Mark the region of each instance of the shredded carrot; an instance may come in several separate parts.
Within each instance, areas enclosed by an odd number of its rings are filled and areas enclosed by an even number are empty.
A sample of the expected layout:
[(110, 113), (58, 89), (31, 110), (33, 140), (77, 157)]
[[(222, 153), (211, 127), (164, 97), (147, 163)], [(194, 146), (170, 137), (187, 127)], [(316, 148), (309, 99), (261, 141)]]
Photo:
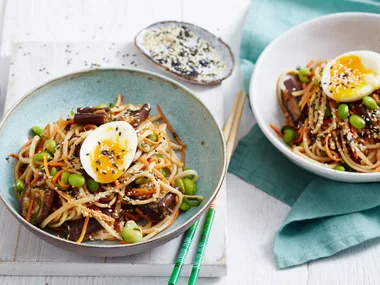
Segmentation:
[(84, 239), (88, 224), (90, 216), (88, 216), (90, 215), (86, 216), (82, 229), (81, 234), (77, 241), (75, 242), (80, 243), (84, 240), (82, 239)]
[(32, 211), (34, 204), (34, 200), (30, 200), (30, 202), (28, 208), (27, 214), (25, 220), (26, 218), (26, 221), (30, 222)]
[(70, 184), (66, 184), (68, 185), (62, 183), (61, 180), (58, 180), (58, 184), (60, 188), (66, 190), (70, 188)]
[(57, 183), (57, 182), (60, 178), (64, 171), (65, 170), (62, 170), (58, 171), (55, 175), (52, 180), (52, 183)]
[(360, 138), (359, 137), (354, 127), (351, 126), (351, 131), (356, 139), (363, 144), (367, 144), (368, 143), (364, 140)]
[(119, 212), (122, 214), (135, 221), (139, 221), (139, 218), (136, 216), (128, 212)]
[(154, 222), (147, 216), (138, 208), (135, 208), (135, 211), (146, 220), (152, 223)]
[(46, 175), (48, 176), (46, 177), (50, 177), (50, 173), (48, 167), (47, 158), (46, 154), (44, 157), (43, 155), (43, 163)]
[(40, 177), (38, 174), (30, 183), (30, 184), (28, 185), (33, 186), (36, 184)]
[(379, 166), (375, 168), (374, 171), (375, 172), (379, 172), (380, 170), (380, 166)]
[(302, 112), (303, 109), (309, 101), (312, 96), (316, 91), (319, 87), (314, 88), (311, 92), (310, 91), (306, 98), (302, 105), (301, 104), (301, 108), (300, 108)]
[(35, 153), (36, 151), (36, 153), (40, 152), (43, 148), (43, 146), (46, 140), (45, 137), (42, 137), (42, 138), (39, 143), (37, 148), (36, 149)]
[(307, 86), (307, 84), (306, 83), (302, 83), (302, 89), (305, 90)]
[(16, 159), (19, 159), (19, 155), (14, 153), (12, 153), (8, 155)]
[(314, 64), (315, 60), (310, 60), (306, 66), (306, 67), (310, 67)]
[(66, 163), (65, 162), (51, 161), (47, 163), (49, 166), (60, 167), (65, 167), (66, 165)]
[(20, 148), (23, 149), (25, 148), (31, 144), (32, 140), (30, 137), (27, 142)]
[(185, 165), (185, 146), (182, 142), (177, 134), (174, 130), (170, 123), (168, 121), (166, 117), (163, 113), (162, 110), (159, 105), (157, 105), (157, 109), (160, 115), (161, 115), (161, 119), (163, 120), (174, 137), (180, 146), (182, 147), (181, 152), (182, 160), (183, 164), (183, 168)]
[(129, 192), (128, 192), (127, 196), (131, 197), (134, 196), (138, 196), (151, 195), (156, 193), (156, 190), (152, 189), (154, 190), (149, 190), (141, 188), (134, 188)]
[(276, 132), (276, 134), (282, 138), (284, 137), (282, 136), (284, 136), (281, 132), (275, 125), (271, 124), (268, 125)]
[(120, 243), (123, 244), (129, 244), (129, 242), (127, 242), (124, 240), (120, 240)]
[(337, 158), (334, 157), (331, 153), (328, 146), (329, 136), (326, 136), (325, 142), (325, 146), (324, 146), (326, 154), (327, 154), (329, 158), (335, 161), (341, 161), (341, 159)]
[(373, 99), (377, 102), (375, 103), (379, 103), (379, 100), (377, 95), (376, 94), (372, 94)]
[(299, 132), (299, 136), (298, 139), (294, 142), (297, 144), (301, 143), (302, 139), (303, 141), (303, 136), (305, 129), (305, 127), (303, 127), (299, 129), (298, 134)]

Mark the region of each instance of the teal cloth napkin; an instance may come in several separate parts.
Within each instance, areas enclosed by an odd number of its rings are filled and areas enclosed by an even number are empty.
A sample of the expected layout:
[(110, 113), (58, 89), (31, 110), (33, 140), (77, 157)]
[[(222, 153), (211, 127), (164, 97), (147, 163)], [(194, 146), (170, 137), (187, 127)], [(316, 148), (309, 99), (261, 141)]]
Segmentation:
[[(284, 268), (301, 264), (316, 259), (330, 256), (340, 251), (374, 238), (380, 237), (380, 183), (357, 184), (337, 182), (319, 177), (298, 167), (280, 153), (266, 138), (256, 124), (247, 135), (239, 142), (231, 160), (229, 171), (245, 180), (292, 207), (275, 237), (274, 244), (275, 261), (278, 268)], [(246, 91), (248, 86), (252, 70), (255, 62), (262, 51), (269, 42), (290, 28), (302, 22), (321, 15), (348, 11), (380, 13), (380, 2), (370, 1), (356, 1), (338, 0), (334, 1), (308, 0), (253, 0), (243, 29), (241, 47), (241, 65)]]

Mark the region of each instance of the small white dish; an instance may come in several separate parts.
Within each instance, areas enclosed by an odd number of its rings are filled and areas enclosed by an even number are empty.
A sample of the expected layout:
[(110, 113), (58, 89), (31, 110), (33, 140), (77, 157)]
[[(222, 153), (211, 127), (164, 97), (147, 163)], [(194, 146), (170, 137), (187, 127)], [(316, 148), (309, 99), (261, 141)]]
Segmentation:
[[(234, 56), (230, 48), (224, 41), (208, 31), (198, 26), (189, 23), (173, 21), (165, 21), (155, 23), (144, 29), (137, 34), (135, 38), (135, 45), (146, 57), (163, 70), (182, 80), (203, 85), (213, 85), (218, 84), (231, 75), (235, 65)], [(181, 36), (173, 36), (178, 34)]]
[(288, 31), (268, 45), (258, 59), (250, 84), (250, 101), (254, 115), (261, 129), (272, 144), (287, 157), (298, 165), (311, 172), (329, 179), (346, 182), (373, 182), (380, 181), (380, 173), (362, 173), (342, 172), (327, 168), (320, 164), (296, 155), (275, 133), (270, 127), (270, 123), (279, 126), (284, 125), (284, 116), (277, 101), (276, 90), (276, 83), (281, 73), (289, 69), (305, 65), (312, 59), (331, 59), (346, 52), (356, 50), (369, 50), (380, 53), (380, 15), (367, 13), (339, 13), (313, 19), (297, 26)]

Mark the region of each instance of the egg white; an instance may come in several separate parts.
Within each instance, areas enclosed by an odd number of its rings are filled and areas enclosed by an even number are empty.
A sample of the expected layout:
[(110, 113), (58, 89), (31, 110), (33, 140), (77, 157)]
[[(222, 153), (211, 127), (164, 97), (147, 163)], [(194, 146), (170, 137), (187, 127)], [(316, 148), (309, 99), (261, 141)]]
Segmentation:
[(105, 140), (116, 141), (118, 140), (121, 144), (125, 144), (126, 148), (122, 154), (124, 157), (124, 165), (121, 166), (126, 170), (132, 162), (137, 148), (137, 135), (135, 130), (129, 123), (122, 121), (117, 121), (104, 124), (100, 126), (91, 132), (84, 141), (81, 147), (80, 152), (80, 160), (84, 169), (88, 175), (94, 179), (95, 181), (99, 182), (97, 172), (93, 167), (91, 163), (91, 159), (96, 148), (99, 142), (101, 142)]
[(330, 70), (333, 64), (342, 57), (347, 56), (354, 55), (360, 58), (362, 65), (367, 69), (374, 71), (378, 75), (369, 74), (365, 75), (364, 79), (367, 84), (355, 90), (355, 94), (349, 97), (344, 97), (340, 99), (340, 102), (351, 102), (356, 101), (361, 99), (365, 96), (370, 94), (374, 91), (380, 87), (380, 54), (370, 51), (362, 50), (360, 51), (354, 51), (350, 52), (340, 55), (327, 63), (323, 70), (323, 73), (321, 81), (321, 85), (323, 90), (325, 94), (334, 100), (336, 100), (331, 91), (330, 93), (329, 86), (331, 81), (331, 77)]

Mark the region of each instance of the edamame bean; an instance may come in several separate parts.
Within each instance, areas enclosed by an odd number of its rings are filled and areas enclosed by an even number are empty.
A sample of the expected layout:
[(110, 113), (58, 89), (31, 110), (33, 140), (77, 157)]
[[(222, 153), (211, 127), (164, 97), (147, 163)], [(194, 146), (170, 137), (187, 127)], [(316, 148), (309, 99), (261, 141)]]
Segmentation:
[(340, 166), (335, 167), (334, 169), (340, 171), (345, 171), (345, 168), (344, 167), (340, 165)]
[(56, 146), (57, 146), (56, 142), (53, 140), (47, 139), (49, 140), (46, 140), (43, 146), (43, 149), (48, 151), (49, 153), (54, 154), (56, 150)]
[(71, 174), (68, 172), (64, 172), (61, 176), (60, 180), (62, 184), (66, 185), (70, 184), (69, 183), (68, 179)]
[[(193, 179), (194, 177), (194, 175), (189, 175), (185, 176), (185, 178)], [(189, 170), (193, 170), (190, 168), (184, 168), (184, 171)]]
[(81, 175), (77, 174), (71, 174), (68, 178), (68, 180), (69, 184), (73, 186), (78, 188), (83, 186), (85, 182), (85, 178)]
[(57, 174), (58, 170), (54, 167), (50, 170), (50, 175), (53, 176), (55, 176)]
[(178, 187), (179, 187), (181, 192), (184, 193), (186, 192), (183, 180), (181, 179), (177, 179), (175, 182)]
[(165, 177), (166, 177), (166, 173), (167, 174), (164, 168), (160, 168), (160, 173)]
[(309, 69), (310, 68), (305, 67), (303, 68), (301, 68), (298, 73), (298, 77), (299, 79), (302, 83), (306, 83), (310, 82), (309, 75), (310, 77), (311, 73)]
[(136, 179), (135, 182), (137, 185), (141, 185), (149, 182), (151, 180), (147, 177), (140, 177)]
[(284, 134), (286, 130), (290, 129), (293, 130), (294, 130), (294, 127), (293, 126), (285, 125), (281, 128), (281, 133)]
[(194, 195), (196, 192), (196, 185), (193, 180), (192, 180), (188, 178), (184, 178), (183, 180), (184, 188), (185, 186), (185, 191), (186, 195)]
[(186, 197), (185, 198), (184, 196), (183, 201), (186, 203), (191, 207), (196, 207), (200, 205), (201, 201), (199, 200), (191, 200)]
[(296, 133), (294, 129), (287, 129), (284, 134), (283, 140), (287, 145), (291, 146), (293, 143), (294, 139), (295, 139), (297, 134)]
[(24, 184), (23, 180), (19, 179), (17, 179), (15, 183), (15, 187), (18, 193), (21, 194), (23, 192), (24, 188)]
[(37, 126), (33, 126), (31, 129), (34, 134), (40, 136), (43, 131), (43, 129), (41, 127)]
[(109, 107), (112, 108), (116, 107), (115, 106), (115, 104), (113, 103), (109, 103)]
[(350, 124), (357, 129), (363, 129), (366, 125), (366, 123), (364, 119), (358, 115), (354, 114), (356, 115), (351, 115), (349, 119)]
[(377, 108), (377, 104), (375, 100), (372, 97), (368, 96), (364, 96), (363, 99), (363, 103), (368, 109), (375, 110)]
[(135, 221), (129, 220), (125, 225), (122, 231), (122, 236), (125, 241), (132, 243), (140, 242), (141, 241), (143, 237), (141, 228), (137, 225)]
[(52, 158), (51, 154), (47, 152), (41, 152), (36, 154), (35, 154), (33, 158), (36, 161), (42, 162), (43, 161), (45, 156), (46, 156), (47, 160), (51, 160)]
[(98, 191), (99, 187), (99, 183), (94, 180), (95, 179), (89, 178), (91, 179), (87, 179), (86, 183), (87, 187), (90, 192), (94, 192)]
[(187, 211), (190, 207), (189, 203), (188, 205), (187, 202), (183, 201), (181, 204), (180, 209), (182, 211)]
[(340, 104), (338, 108), (338, 115), (340, 118), (344, 120), (347, 119), (349, 112), (349, 108), (347, 104)]
[(157, 135), (154, 133), (149, 135), (148, 134), (147, 138), (155, 142), (157, 141)]

